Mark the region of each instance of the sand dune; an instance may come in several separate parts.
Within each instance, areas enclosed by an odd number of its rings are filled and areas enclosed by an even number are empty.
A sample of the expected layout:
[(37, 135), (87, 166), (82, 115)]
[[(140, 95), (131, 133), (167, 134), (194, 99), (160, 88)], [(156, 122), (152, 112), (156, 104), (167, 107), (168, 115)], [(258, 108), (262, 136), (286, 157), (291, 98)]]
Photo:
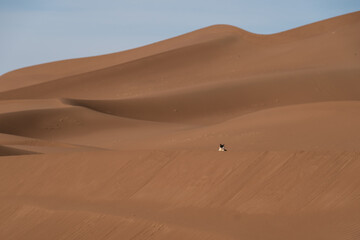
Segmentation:
[[(1, 183), (2, 218), (8, 222), (0, 226), (2, 237), (10, 236), (16, 239), (28, 238), (29, 232), (33, 238), (83, 238), (96, 239), (102, 236), (110, 238), (168, 239), (173, 237), (177, 239), (187, 238), (234, 239), (245, 236), (249, 239), (356, 239), (359, 229), (357, 200), (359, 193), (359, 153), (337, 152), (229, 152), (225, 155), (215, 154), (211, 151), (124, 151), (121, 152), (92, 152), (90, 158), (88, 154), (41, 155), (36, 157), (19, 157), (15, 160), (3, 158), (1, 162), (1, 169), (7, 170)], [(44, 236), (44, 231), (50, 229), (50, 233)], [(19, 185), (23, 179), (27, 179), (26, 183)], [(19, 230), (14, 231), (19, 225), (23, 226)]]
[[(216, 25), (143, 47), (113, 54), (54, 62), (20, 69), (0, 76), (0, 239), (247, 239), (251, 240), (270, 239), (360, 239), (360, 183), (359, 179), (360, 113), (360, 13), (356, 12), (271, 35), (253, 34), (233, 26)], [(227, 153), (217, 152), (218, 143), (225, 143), (228, 149)]]
[(250, 78), (239, 81), (233, 80), (224, 82), (224, 81), (204, 86), (184, 89), (176, 91), (170, 91), (139, 97), (119, 99), (120, 100), (96, 100), (64, 99), (63, 103), (71, 105), (86, 107), (93, 110), (118, 116), (145, 120), (169, 122), (184, 122), (199, 119), (199, 121), (220, 121), (241, 114), (279, 106), (285, 106), (306, 103), (330, 101), (355, 101), (360, 100), (360, 91), (358, 78), (360, 75), (360, 70), (345, 71), (316, 71), (306, 71), (276, 74)]
[[(352, 71), (357, 70), (360, 62), (358, 55), (360, 51), (359, 43), (360, 37), (357, 30), (360, 26), (359, 15), (355, 13), (344, 17), (340, 21), (344, 27), (340, 28), (335, 20), (330, 21), (325, 32), (314, 33), (326, 23), (315, 23), (317, 27), (309, 26), (298, 29), (298, 38), (293, 39), (296, 30), (273, 35), (254, 35), (232, 27), (220, 25), (200, 30), (196, 35), (202, 35), (204, 39), (200, 42), (175, 48), (170, 47), (159, 53), (133, 60), (132, 58), (123, 63), (87, 72), (38, 83), (30, 80), (29, 86), (3, 92), (0, 97), (12, 99), (20, 95), (24, 98), (44, 98), (75, 97), (100, 99), (105, 98), (119, 98), (147, 94), (161, 91), (214, 82), (218, 83), (230, 79), (241, 81), (243, 77), (311, 69), (324, 70), (332, 70), (336, 69)], [(187, 42), (192, 35), (188, 34), (176, 40)], [(3, 75), (0, 82), (14, 82)], [(166, 46), (173, 43), (164, 41), (157, 44)], [(210, 33), (217, 36), (208, 39)], [(49, 63), (53, 68), (55, 63)], [(61, 63), (58, 67), (62, 68)]]
[(18, 149), (11, 147), (1, 146), (0, 144), (0, 156), (5, 156), (22, 155), (31, 154), (35, 154), (35, 152), (26, 151), (24, 150)]

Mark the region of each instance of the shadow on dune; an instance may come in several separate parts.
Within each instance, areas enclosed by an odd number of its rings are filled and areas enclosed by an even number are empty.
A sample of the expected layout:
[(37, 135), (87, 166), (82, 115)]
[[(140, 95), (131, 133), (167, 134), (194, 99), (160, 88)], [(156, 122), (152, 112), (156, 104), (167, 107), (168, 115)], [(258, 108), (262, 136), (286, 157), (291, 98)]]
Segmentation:
[(23, 150), (11, 147), (1, 146), (0, 144), (0, 156), (8, 156), (25, 155), (33, 154), (37, 154), (39, 153)]

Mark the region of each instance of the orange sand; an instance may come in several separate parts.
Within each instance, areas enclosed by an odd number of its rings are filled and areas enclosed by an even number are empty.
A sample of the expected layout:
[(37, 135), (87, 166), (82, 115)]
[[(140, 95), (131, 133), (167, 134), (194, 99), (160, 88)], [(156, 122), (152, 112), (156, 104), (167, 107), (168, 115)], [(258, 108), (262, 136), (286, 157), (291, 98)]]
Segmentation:
[[(21, 69), (0, 76), (0, 239), (88, 239), (214, 239), (281, 240), (314, 239), (319, 240), (360, 239), (360, 11), (271, 35), (257, 35), (232, 26), (216, 25), (144, 47), (107, 55), (48, 63)], [(225, 143), (229, 151), (217, 153), (218, 143)]]

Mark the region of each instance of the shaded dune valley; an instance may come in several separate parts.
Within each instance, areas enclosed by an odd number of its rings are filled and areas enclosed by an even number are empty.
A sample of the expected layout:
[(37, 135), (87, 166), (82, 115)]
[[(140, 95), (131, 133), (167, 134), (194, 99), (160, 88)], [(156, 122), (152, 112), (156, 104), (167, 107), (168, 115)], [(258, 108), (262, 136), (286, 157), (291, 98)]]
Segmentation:
[[(219, 240), (360, 240), (360, 12), (354, 12), (279, 33), (268, 35), (254, 34), (233, 26), (215, 25), (142, 47), (112, 54), (53, 62), (20, 69), (0, 75), (0, 239), (8, 240), (89, 239), (156, 240), (196, 239)], [(219, 143), (224, 143), (228, 151), (218, 152)]]

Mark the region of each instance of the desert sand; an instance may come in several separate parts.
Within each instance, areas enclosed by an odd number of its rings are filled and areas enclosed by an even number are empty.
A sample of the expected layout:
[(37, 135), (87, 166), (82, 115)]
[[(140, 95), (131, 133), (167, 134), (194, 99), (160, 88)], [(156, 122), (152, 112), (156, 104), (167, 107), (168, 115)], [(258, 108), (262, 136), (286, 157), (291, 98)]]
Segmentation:
[[(299, 239), (334, 240), (355, 240), (360, 238), (360, 12), (355, 12), (271, 35), (254, 34), (230, 25), (215, 25), (146, 46), (113, 54), (47, 63), (16, 70), (0, 76), (0, 239), (46, 240), (51, 239), (132, 239), (198, 239), (295, 240)], [(217, 152), (219, 143), (224, 143), (228, 152)]]

